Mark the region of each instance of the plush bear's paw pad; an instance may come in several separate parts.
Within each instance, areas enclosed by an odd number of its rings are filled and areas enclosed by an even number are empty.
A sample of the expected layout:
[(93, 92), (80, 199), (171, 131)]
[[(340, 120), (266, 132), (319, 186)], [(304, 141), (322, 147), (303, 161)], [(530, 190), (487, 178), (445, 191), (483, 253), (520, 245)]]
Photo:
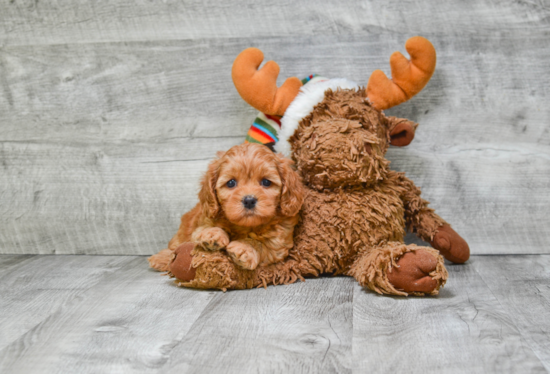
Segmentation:
[(393, 286), (408, 293), (418, 293), (435, 294), (441, 283), (431, 275), (437, 270), (438, 258), (428, 251), (421, 249), (416, 250), (406, 253), (397, 260), (397, 266), (392, 267), (387, 273), (388, 279)]
[(464, 263), (470, 258), (470, 249), (466, 241), (448, 225), (444, 225), (438, 228), (438, 232), (435, 234), (433, 239), (430, 243), (435, 249), (439, 250), (442, 255), (448, 260), (455, 263)]
[(169, 267), (170, 274), (179, 280), (184, 282), (188, 282), (194, 279), (196, 274), (196, 270), (192, 266), (192, 259), (191, 252), (194, 248), (194, 243), (183, 243), (174, 251)]

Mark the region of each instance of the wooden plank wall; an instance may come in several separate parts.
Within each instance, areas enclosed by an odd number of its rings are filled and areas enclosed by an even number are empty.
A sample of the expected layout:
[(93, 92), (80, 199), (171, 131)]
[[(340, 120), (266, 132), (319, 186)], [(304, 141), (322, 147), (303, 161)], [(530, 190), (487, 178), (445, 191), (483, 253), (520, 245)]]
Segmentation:
[(468, 240), (474, 254), (509, 253), (550, 253), (550, 189), (550, 3), (546, 0), (481, 2), (474, 0), (459, 2), (393, 0), (389, 1), (211, 1), (153, 2), (121, 0), (108, 2), (0, 0), (0, 253), (149, 254), (164, 247), (177, 228), (180, 215), (196, 203), (198, 179), (215, 152), (240, 143), (256, 112), (240, 99), (231, 83), (230, 70), (233, 59), (244, 47), (257, 46), (281, 65), (280, 84), (287, 75), (303, 76), (315, 72), (331, 77), (347, 77), (365, 85), (372, 70), (380, 68), (389, 73), (389, 55), (395, 50), (402, 50), (407, 37), (419, 34), (431, 39), (438, 52), (438, 67), (430, 84), (413, 100), (387, 112), (420, 122), (415, 142), (405, 149), (391, 149), (388, 154), (394, 168), (406, 172), (422, 189), (434, 208)]

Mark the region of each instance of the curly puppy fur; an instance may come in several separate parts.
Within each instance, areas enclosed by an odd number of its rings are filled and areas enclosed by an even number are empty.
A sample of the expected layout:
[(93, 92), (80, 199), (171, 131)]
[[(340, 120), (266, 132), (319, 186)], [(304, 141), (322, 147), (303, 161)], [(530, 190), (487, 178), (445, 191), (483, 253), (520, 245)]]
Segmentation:
[(158, 270), (167, 271), (173, 251), (185, 242), (193, 242), (205, 251), (216, 251), (225, 250), (235, 264), (244, 269), (250, 270), (284, 260), (293, 244), (293, 230), (299, 219), (298, 214), (304, 200), (304, 187), (300, 177), (292, 167), (292, 161), (274, 153), (263, 145), (247, 143), (233, 147), (210, 164), (202, 182), (199, 198), (200, 202), (190, 211), (182, 216), (179, 230), (169, 243), (168, 248), (149, 258), (150, 266)]

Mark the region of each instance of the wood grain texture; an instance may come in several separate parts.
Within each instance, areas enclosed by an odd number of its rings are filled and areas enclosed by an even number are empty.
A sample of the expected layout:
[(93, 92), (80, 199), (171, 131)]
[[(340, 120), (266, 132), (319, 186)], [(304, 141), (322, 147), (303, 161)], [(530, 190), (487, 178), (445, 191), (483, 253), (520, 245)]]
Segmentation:
[(230, 65), (237, 54), (246, 47), (257, 46), (281, 65), (280, 83), (289, 75), (303, 76), (315, 72), (331, 77), (347, 77), (365, 85), (373, 69), (389, 70), (388, 57), (415, 33), (428, 37), (438, 50), (438, 65), (432, 81), (416, 98), (387, 112), (420, 122), (415, 141), (406, 149), (391, 149), (388, 154), (393, 168), (404, 172), (422, 188), (425, 199), (469, 241), (473, 253), (549, 253), (550, 223), (545, 207), (550, 205), (550, 117), (547, 61), (550, 57), (550, 7), (545, 2), (499, 1), (488, 4), (471, 1), (466, 3), (395, 1), (381, 3), (348, 1), (339, 4), (299, 2), (279, 3), (189, 2), (139, 3), (122, 0), (99, 5), (86, 2), (5, 2), (0, 7), (0, 99), (0, 174), (0, 253), (29, 253), (150, 254), (164, 247), (177, 228), (180, 215), (195, 205), (198, 180), (215, 151), (240, 143), (256, 113), (239, 98), (230, 79)]
[(185, 338), (171, 353), (169, 363), (164, 369), (168, 372), (283, 373), (303, 372), (330, 373), (351, 373), (352, 302), (354, 280), (350, 278), (321, 278), (291, 285), (241, 291), (231, 291), (225, 294), (219, 293), (208, 306)]
[[(2, 262), (0, 266), (0, 319), (0, 350), (4, 349), (22, 336), (32, 331), (46, 321), (49, 317), (60, 309), (68, 307), (80, 299), (80, 295), (103, 279), (106, 273), (116, 272), (119, 268), (127, 265), (129, 260), (122, 257), (90, 257), (86, 259), (75, 257), (36, 256), (22, 261), (17, 257), (7, 257), (1, 256)], [(74, 275), (78, 270), (78, 276)]]
[(3, 251), (8, 252), (57, 254), (70, 252), (75, 254), (152, 253), (165, 247), (179, 226), (179, 218), (182, 213), (192, 208), (197, 201), (198, 181), (213, 154), (212, 143), (228, 149), (232, 139), (220, 139), (217, 143), (204, 139), (189, 139), (186, 143), (186, 148), (190, 153), (181, 154), (181, 144), (176, 140), (170, 146), (166, 142), (162, 147), (145, 143), (113, 146), (106, 150), (105, 145), (80, 147), (76, 146), (38, 145), (34, 156), (27, 146), (10, 145), (8, 162), (18, 163), (22, 160), (35, 166), (13, 165), (18, 171), (2, 181), (4, 195), (12, 197), (3, 201), (3, 207), (9, 215), (1, 224), (5, 229), (0, 232)]
[(12, 255), (8, 256), (0, 256), (0, 268), (3, 272), (13, 267), (18, 267), (23, 263), (28, 260), (35, 256), (33, 255)]
[(535, 25), (548, 31), (550, 6), (546, 0), (530, 1), (495, 1), (488, 3), (470, 0), (459, 3), (435, 1), (393, 0), (381, 2), (371, 1), (342, 0), (336, 3), (328, 0), (312, 1), (284, 1), (272, 2), (265, 0), (230, 1), (198, 0), (152, 2), (119, 0), (106, 3), (95, 3), (82, 0), (69, 2), (65, 1), (2, 0), (0, 16), (0, 45), (59, 44), (78, 43), (211, 38), (215, 39), (247, 37), (253, 35), (262, 37), (308, 35), (355, 34), (369, 35), (385, 30), (404, 34), (438, 33), (454, 36), (464, 35), (525, 33), (526, 29)]
[(203, 292), (178, 288), (156, 272), (147, 270), (147, 261), (142, 257), (64, 256), (39, 256), (35, 262), (19, 269), (17, 273), (5, 275), (2, 281), (2, 291), (9, 289), (9, 298), (1, 304), (0, 332), (8, 331), (9, 337), (0, 348), (0, 372), (67, 372), (78, 373), (154, 371), (165, 364), (173, 347), (179, 343), (214, 295), (214, 292)]
[[(354, 372), (365, 372), (394, 373), (398, 372), (419, 373), (482, 373), (497, 372), (520, 373), (533, 372), (546, 373), (545, 368), (516, 324), (516, 317), (508, 312), (501, 304), (498, 296), (492, 293), (475, 269), (478, 257), (474, 257), (467, 265), (449, 265), (449, 281), (438, 297), (430, 298), (402, 298), (373, 295), (356, 285), (354, 294), (353, 351)], [(512, 282), (506, 282), (506, 286), (511, 288), (515, 286)]]
[(380, 296), (359, 287), (353, 279), (345, 277), (311, 279), (293, 285), (229, 292), (192, 290), (176, 287), (171, 280), (147, 269), (146, 258), (138, 256), (32, 256), (0, 255), (0, 373), (104, 373), (108, 372), (201, 373), (307, 373), (312, 372), (375, 373), (508, 373), (547, 372), (550, 332), (548, 328), (550, 267), (550, 255), (518, 256), (474, 256), (469, 264), (449, 266), (450, 280), (437, 298), (403, 298)]
[(477, 258), (473, 264), (483, 280), (513, 320), (526, 342), (545, 366), (550, 373), (550, 256), (484, 256)]

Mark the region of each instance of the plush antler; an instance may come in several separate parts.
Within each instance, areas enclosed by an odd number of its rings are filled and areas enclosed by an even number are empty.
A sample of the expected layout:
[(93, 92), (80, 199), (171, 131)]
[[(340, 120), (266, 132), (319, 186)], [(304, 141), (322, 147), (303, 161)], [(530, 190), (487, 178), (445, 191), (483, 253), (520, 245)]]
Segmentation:
[(288, 78), (280, 88), (277, 87), (276, 82), (280, 70), (278, 64), (273, 61), (268, 61), (259, 71), (258, 68), (263, 60), (263, 54), (259, 49), (253, 48), (248, 48), (239, 54), (233, 63), (232, 72), (232, 79), (237, 90), (243, 99), (250, 105), (264, 113), (274, 115), (283, 116), (286, 109), (297, 95), (302, 84), (300, 80), (296, 77)]
[(381, 70), (377, 70), (372, 73), (367, 86), (367, 96), (376, 108), (380, 110), (387, 109), (402, 103), (408, 100), (422, 90), (430, 79), (435, 69), (436, 61), (436, 54), (433, 45), (426, 39), (419, 36), (408, 39), (405, 45), (406, 49), (411, 57), (410, 61), (399, 52), (394, 52), (390, 58), (390, 63), (392, 74), (392, 78), (390, 81)]

